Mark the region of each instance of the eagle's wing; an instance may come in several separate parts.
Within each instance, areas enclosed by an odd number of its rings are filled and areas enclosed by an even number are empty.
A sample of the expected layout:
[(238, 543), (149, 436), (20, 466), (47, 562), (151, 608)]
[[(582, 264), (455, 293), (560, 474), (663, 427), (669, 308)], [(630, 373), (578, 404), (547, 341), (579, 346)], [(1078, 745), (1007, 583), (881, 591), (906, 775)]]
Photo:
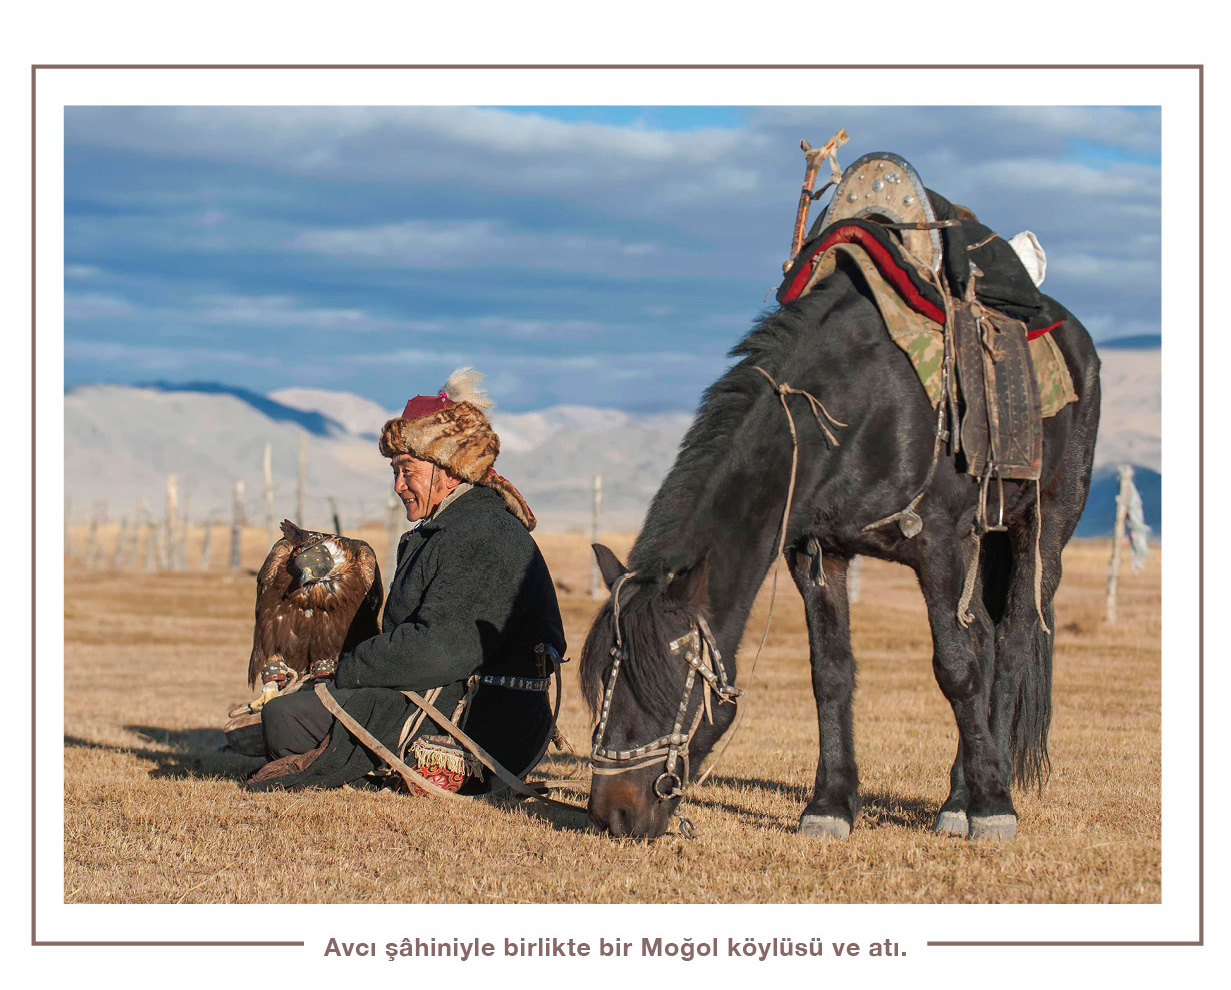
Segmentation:
[(364, 597), (354, 616), (347, 634), (344, 648), (349, 649), (361, 642), (380, 633), (380, 613), (383, 600), (383, 585), (376, 555), (372, 548), (365, 541), (347, 541), (354, 544), (358, 562), (358, 569), (366, 586)]
[(253, 645), (249, 666), (248, 676), (250, 689), (256, 685), (261, 670), (272, 654), (279, 653), (278, 628), (281, 624), (276, 614), (293, 579), (287, 566), (294, 549), (290, 541), (284, 538), (277, 541), (271, 549), (258, 574)]

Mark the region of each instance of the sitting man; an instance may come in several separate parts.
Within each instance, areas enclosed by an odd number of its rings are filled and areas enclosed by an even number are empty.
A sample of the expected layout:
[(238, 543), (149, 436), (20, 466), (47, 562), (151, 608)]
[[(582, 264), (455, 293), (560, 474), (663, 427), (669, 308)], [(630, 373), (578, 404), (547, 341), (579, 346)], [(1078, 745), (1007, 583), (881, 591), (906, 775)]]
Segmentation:
[[(482, 410), (493, 405), (474, 387), (480, 376), (465, 368), (454, 373), (438, 395), (412, 397), (401, 416), (386, 423), (380, 437), (380, 454), (391, 459), (395, 489), (415, 527), (401, 537), (380, 633), (341, 655), (330, 691), (340, 706), (394, 753), (405, 749), (404, 729), (420, 711), (401, 691), (425, 693), (445, 716), (456, 716), (461, 702), (468, 702), (461, 718), (466, 732), (497, 761), (519, 776), (531, 770), (553, 729), (544, 671), (536, 666), (536, 646), (543, 643), (563, 655), (565, 643), (557, 598), (548, 568), (529, 532), (536, 521), (516, 488), (492, 470), (500, 442)], [(357, 781), (381, 767), (383, 761), (363, 747), (329, 714), (311, 687), (271, 700), (263, 709), (262, 721), (267, 752), (272, 760), (249, 780), (248, 787), (334, 787)], [(415, 735), (443, 733), (428, 717), (415, 728)]]

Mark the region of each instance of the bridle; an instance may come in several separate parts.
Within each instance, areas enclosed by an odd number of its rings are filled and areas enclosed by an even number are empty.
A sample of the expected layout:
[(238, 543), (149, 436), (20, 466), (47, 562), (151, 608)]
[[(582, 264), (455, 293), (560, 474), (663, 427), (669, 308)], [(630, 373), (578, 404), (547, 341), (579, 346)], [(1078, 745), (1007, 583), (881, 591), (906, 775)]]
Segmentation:
[[(713, 723), (711, 694), (716, 695), (720, 704), (735, 702), (741, 691), (729, 682), (713, 636), (704, 617), (697, 615), (690, 631), (668, 643), (668, 650), (673, 656), (681, 653), (688, 670), (674, 724), (670, 733), (643, 745), (628, 750), (611, 750), (602, 745), (621, 663), (628, 659), (628, 651), (623, 642), (620, 624), (620, 593), (623, 586), (637, 572), (629, 571), (621, 575), (612, 586), (612, 602), (615, 643), (610, 652), (612, 664), (594, 735), (590, 763), (593, 775), (616, 775), (663, 763), (664, 769), (652, 785), (653, 794), (662, 802), (685, 795), (683, 787), (688, 778), (688, 746), (704, 715)], [(683, 731), (694, 687), (699, 676), (702, 682), (703, 696), (687, 732)]]

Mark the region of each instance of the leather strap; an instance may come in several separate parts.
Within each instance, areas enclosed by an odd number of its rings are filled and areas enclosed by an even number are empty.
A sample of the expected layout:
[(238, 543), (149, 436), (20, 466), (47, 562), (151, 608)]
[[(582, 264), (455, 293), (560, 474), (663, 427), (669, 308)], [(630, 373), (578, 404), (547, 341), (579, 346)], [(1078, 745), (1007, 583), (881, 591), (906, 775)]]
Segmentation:
[(545, 797), (509, 771), (489, 754), (474, 740), (416, 692), (410, 691), (400, 692), (422, 710), (446, 732), (473, 755), (511, 790), (525, 797), (530, 798), (559, 809), (585, 814), (585, 810), (572, 805)]
[(400, 774), (409, 786), (418, 786), (429, 792), (453, 800), (466, 802), (467, 798), (446, 790), (419, 774), (391, 751), (378, 739), (341, 707), (323, 682), (318, 682), (315, 688), (316, 695), (328, 711), (362, 744), (386, 762)]
[[(315, 685), (315, 693), (327, 710), (362, 744), (386, 762), (400, 774), (409, 786), (418, 786), (430, 793), (456, 801), (468, 801), (472, 799), (446, 790), (415, 771), (341, 707), (322, 681)], [(444, 714), (415, 692), (401, 692), (473, 755), (514, 792), (552, 807), (586, 815), (586, 809), (547, 798), (502, 766), (465, 733), (454, 725)]]

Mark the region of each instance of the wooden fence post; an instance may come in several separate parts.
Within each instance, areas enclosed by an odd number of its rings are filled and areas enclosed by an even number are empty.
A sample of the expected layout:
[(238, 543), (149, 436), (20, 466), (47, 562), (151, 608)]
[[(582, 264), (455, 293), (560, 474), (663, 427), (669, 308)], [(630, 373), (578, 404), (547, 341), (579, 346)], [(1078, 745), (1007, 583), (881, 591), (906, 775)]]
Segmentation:
[(333, 526), (333, 532), (339, 536), (343, 535), (340, 519), (337, 501), (336, 497), (330, 495), (328, 498), (330, 504)]
[[(593, 481), (593, 495), (591, 543), (596, 545), (599, 541), (599, 532), (601, 511), (602, 491), (601, 473), (595, 473)], [(592, 598), (601, 597), (602, 580), (597, 560), (591, 552), (591, 571), (590, 594)]]
[(858, 603), (861, 591), (862, 556), (856, 555), (851, 559), (848, 569), (847, 584), (848, 582), (848, 601), (851, 603)]
[(244, 513), (244, 485), (243, 480), (235, 481), (233, 500), (230, 552), (230, 569), (236, 572), (240, 567), (242, 528)]
[(273, 443), (266, 443), (265, 448), (265, 533), (271, 546), (277, 541), (278, 535), (277, 529), (273, 528)]
[(141, 531), (146, 511), (145, 499), (143, 497), (139, 499), (133, 525), (131, 529), (124, 565), (127, 568), (136, 569), (139, 565), (138, 557), (141, 543)]
[(98, 536), (99, 514), (98, 506), (96, 503), (94, 513), (91, 519), (88, 533), (86, 550), (85, 555), (85, 567), (93, 569), (97, 563)]
[(177, 555), (176, 549), (179, 525), (178, 514), (178, 477), (174, 474), (167, 474), (166, 479), (166, 491), (165, 514), (163, 532), (163, 542), (165, 546), (165, 555), (162, 563), (169, 569), (175, 566)]
[(307, 433), (301, 433), (299, 447), (297, 490), (297, 505), (296, 526), (304, 527), (305, 510), (304, 505), (306, 482), (307, 452)]
[(152, 518), (146, 518), (144, 525), (145, 533), (143, 547), (143, 559), (144, 570), (148, 572), (156, 569), (155, 555), (156, 547), (156, 527)]
[(1132, 483), (1133, 469), (1128, 465), (1120, 465), (1118, 469), (1119, 481), (1119, 488), (1116, 498), (1116, 512), (1113, 533), (1113, 540), (1106, 594), (1106, 623), (1115, 624), (1118, 618), (1117, 591), (1122, 547), (1125, 536), (1125, 526), (1129, 500), (1129, 489)]
[(204, 571), (208, 570), (210, 561), (212, 532), (214, 525), (214, 519), (211, 517), (206, 519), (204, 526), (204, 530), (202, 546), (199, 566), (199, 570)]
[(129, 523), (128, 516), (122, 518), (120, 529), (115, 542), (109, 566), (111, 570), (118, 570), (121, 565), (121, 558), (126, 542)]
[(191, 529), (191, 494), (185, 485), (180, 516), (180, 524), (177, 542), (179, 551), (175, 569), (182, 570), (187, 570), (188, 551)]
[(387, 504), (388, 510), (386, 522), (387, 538), (387, 556), (388, 566), (386, 582), (386, 592), (391, 586), (397, 561), (397, 552), (400, 536), (397, 514), (398, 507), (402, 504), (399, 498), (390, 498)]

